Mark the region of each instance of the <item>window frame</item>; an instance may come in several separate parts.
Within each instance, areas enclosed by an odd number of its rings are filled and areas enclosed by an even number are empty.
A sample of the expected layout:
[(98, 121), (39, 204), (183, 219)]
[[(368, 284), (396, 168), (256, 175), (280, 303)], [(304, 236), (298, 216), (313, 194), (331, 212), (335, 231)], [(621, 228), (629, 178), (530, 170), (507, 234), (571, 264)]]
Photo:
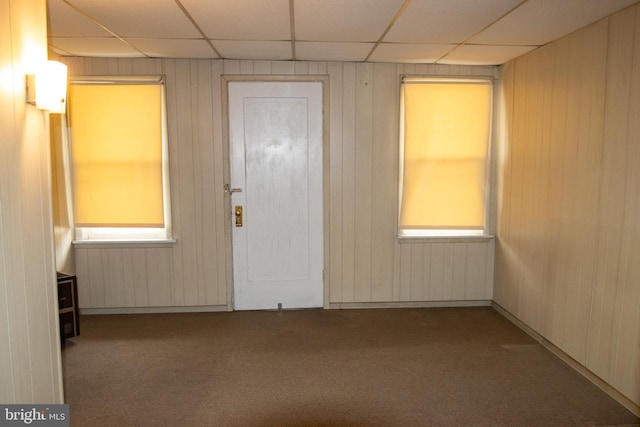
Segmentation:
[[(75, 239), (73, 244), (110, 243), (126, 242), (137, 243), (172, 243), (176, 241), (172, 236), (171, 208), (169, 162), (169, 147), (167, 123), (166, 88), (166, 80), (164, 75), (133, 75), (129, 76), (80, 76), (71, 78), (69, 84), (100, 85), (159, 85), (161, 92), (161, 126), (162, 184), (164, 227), (150, 227), (146, 228), (134, 227), (78, 227), (74, 225)], [(71, 147), (73, 143), (71, 135), (69, 105), (73, 101), (69, 100), (64, 118), (67, 129), (67, 151), (71, 181), (74, 173), (71, 157)], [(75, 203), (73, 191), (71, 191), (71, 204)], [(73, 204), (71, 211), (73, 216)]]
[[(444, 242), (467, 242), (490, 241), (494, 238), (492, 227), (491, 209), (493, 173), (493, 152), (495, 105), (496, 92), (495, 77), (486, 75), (468, 76), (420, 75), (400, 75), (399, 104), (399, 157), (397, 217), (396, 237), (400, 243), (427, 241), (431, 243)], [(406, 229), (401, 226), (401, 218), (402, 210), (405, 160), (404, 156), (405, 142), (405, 111), (404, 88), (406, 84), (420, 84), (421, 81), (425, 83), (431, 82), (457, 84), (462, 83), (474, 83), (489, 84), (491, 88), (490, 95), (489, 120), (485, 165), (483, 213), (483, 230), (471, 230), (463, 228), (443, 229), (430, 228)]]

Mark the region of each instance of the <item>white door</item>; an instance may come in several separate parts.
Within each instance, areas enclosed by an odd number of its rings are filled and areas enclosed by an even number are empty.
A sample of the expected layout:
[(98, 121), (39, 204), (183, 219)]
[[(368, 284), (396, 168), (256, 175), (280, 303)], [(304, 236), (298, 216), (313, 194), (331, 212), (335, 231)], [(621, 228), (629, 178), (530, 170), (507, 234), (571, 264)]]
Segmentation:
[(322, 184), (322, 82), (229, 82), (229, 116), (232, 228), (234, 291), (234, 309), (239, 310), (322, 307), (323, 303), (323, 209)]

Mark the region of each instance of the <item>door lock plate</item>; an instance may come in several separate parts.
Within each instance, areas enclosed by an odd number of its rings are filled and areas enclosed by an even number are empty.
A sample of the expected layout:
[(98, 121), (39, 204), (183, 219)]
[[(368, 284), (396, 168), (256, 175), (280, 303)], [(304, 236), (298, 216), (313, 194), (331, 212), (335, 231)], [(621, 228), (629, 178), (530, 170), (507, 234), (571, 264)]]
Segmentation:
[(235, 206), (235, 226), (238, 227), (242, 227), (243, 225), (243, 210), (242, 206)]

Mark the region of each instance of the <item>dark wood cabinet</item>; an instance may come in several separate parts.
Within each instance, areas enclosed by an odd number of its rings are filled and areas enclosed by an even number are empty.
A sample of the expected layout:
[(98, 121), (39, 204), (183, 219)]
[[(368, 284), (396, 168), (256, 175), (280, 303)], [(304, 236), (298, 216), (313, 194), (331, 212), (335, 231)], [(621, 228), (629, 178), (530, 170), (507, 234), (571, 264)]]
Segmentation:
[(78, 302), (77, 291), (77, 282), (75, 276), (62, 273), (58, 273), (57, 281), (58, 285), (58, 302), (60, 330), (60, 339), (62, 344), (67, 339), (79, 335), (80, 331)]

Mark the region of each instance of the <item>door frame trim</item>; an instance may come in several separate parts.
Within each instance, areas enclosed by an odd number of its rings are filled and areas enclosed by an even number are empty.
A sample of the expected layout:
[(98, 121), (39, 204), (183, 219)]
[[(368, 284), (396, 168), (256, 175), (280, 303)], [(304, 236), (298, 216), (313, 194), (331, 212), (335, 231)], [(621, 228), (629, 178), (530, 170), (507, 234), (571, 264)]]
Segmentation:
[[(330, 138), (330, 115), (329, 88), (330, 80), (329, 75), (248, 75), (222, 74), (221, 79), (221, 99), (223, 143), (223, 174), (225, 183), (230, 185), (230, 160), (229, 111), (229, 82), (258, 82), (271, 83), (282, 82), (286, 83), (307, 82), (318, 82), (322, 84), (322, 112), (323, 146), (322, 150), (323, 174), (322, 180), (323, 194), (323, 276), (322, 284), (323, 288), (323, 308), (328, 309), (330, 305), (330, 216)], [(233, 252), (232, 229), (231, 200), (230, 193), (224, 198), (225, 218), (225, 251), (226, 255), (227, 311), (234, 311), (234, 304)], [(225, 191), (221, 188), (215, 191)]]

